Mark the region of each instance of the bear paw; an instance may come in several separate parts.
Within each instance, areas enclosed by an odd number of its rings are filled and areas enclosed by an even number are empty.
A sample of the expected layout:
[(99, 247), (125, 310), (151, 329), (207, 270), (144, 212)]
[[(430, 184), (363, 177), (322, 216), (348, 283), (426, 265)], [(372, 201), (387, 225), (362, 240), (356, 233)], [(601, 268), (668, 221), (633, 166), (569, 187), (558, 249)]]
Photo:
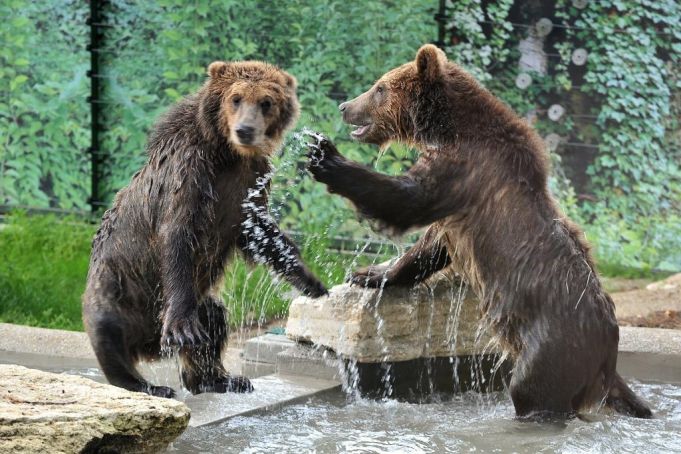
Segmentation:
[(356, 285), (368, 288), (378, 288), (388, 286), (389, 282), (387, 274), (389, 270), (388, 266), (374, 265), (359, 269), (353, 273), (349, 280), (350, 283)]
[(241, 376), (234, 376), (227, 374), (227, 375), (202, 382), (195, 388), (190, 390), (193, 394), (197, 394), (209, 392), (216, 393), (225, 393), (229, 392), (238, 393), (248, 393), (253, 392), (254, 388), (251, 382), (247, 377)]
[(162, 331), (161, 344), (162, 347), (197, 347), (208, 342), (209, 337), (199, 320), (198, 313), (194, 313), (188, 316), (172, 317), (164, 322)]
[(165, 386), (156, 386), (150, 385), (147, 389), (147, 394), (158, 397), (167, 398), (171, 398), (175, 397), (175, 392), (172, 388)]
[(334, 144), (327, 138), (321, 135), (314, 135), (311, 142), (307, 144), (309, 150), (308, 157), (309, 161), (307, 169), (311, 172), (315, 179), (321, 182), (325, 182), (332, 173), (334, 168), (339, 166), (344, 158), (338, 151)]
[(302, 290), (304, 295), (313, 298), (317, 298), (328, 295), (328, 291), (323, 284), (319, 281), (316, 280)]

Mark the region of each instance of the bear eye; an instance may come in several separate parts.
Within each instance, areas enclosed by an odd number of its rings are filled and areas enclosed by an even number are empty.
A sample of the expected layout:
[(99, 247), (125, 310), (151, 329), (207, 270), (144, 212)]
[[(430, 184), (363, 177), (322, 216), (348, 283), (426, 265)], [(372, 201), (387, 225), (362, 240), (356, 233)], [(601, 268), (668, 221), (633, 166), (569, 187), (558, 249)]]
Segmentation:
[(376, 89), (377, 93), (382, 94), (384, 91), (384, 87), (381, 85), (379, 85)]
[(235, 96), (232, 98), (232, 102), (234, 106), (238, 106), (239, 105), (241, 101), (241, 97), (239, 96)]
[(268, 99), (264, 100), (263, 100), (260, 105), (261, 105), (261, 110), (262, 108), (263, 112), (267, 112), (271, 107), (272, 104), (270, 100)]

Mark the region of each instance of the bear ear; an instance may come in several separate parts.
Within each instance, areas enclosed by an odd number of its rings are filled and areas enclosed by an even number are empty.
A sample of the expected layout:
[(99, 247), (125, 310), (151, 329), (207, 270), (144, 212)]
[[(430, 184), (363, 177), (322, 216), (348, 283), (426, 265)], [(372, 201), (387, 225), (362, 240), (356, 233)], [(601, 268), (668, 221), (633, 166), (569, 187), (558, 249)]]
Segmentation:
[(208, 67), (208, 72), (207, 70), (209, 76), (214, 79), (220, 77), (225, 74), (228, 67), (228, 63), (221, 61), (216, 61), (211, 63)]
[(419, 49), (416, 56), (416, 60), (417, 72), (421, 79), (428, 81), (435, 81), (441, 76), (447, 59), (443, 51), (434, 45), (430, 44), (426, 44)]
[(286, 81), (286, 87), (290, 90), (294, 92), (296, 91), (297, 87), (297, 82), (296, 78), (291, 75), (287, 73), (284, 73), (284, 74)]

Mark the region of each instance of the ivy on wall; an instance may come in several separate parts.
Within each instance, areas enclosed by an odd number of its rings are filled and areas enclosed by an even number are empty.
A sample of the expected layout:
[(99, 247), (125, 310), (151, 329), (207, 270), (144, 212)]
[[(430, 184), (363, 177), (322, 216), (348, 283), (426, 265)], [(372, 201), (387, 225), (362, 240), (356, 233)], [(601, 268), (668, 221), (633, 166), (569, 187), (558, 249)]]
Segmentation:
[(574, 136), (598, 143), (597, 153), (587, 169), (595, 199), (586, 201), (582, 207), (584, 218), (592, 224), (591, 231), (596, 238), (601, 253), (624, 265), (648, 268), (681, 269), (681, 182), (678, 113), (673, 115), (673, 93), (679, 91), (679, 57), (681, 50), (681, 7), (677, 1), (621, 0), (589, 2), (584, 9), (577, 9), (567, 0), (557, 2), (557, 17), (573, 26), (565, 30), (566, 40), (582, 45), (590, 52), (580, 92), (596, 101), (591, 113), (595, 118), (592, 128), (575, 128)]
[(678, 128), (670, 114), (672, 90), (680, 88), (671, 75), (679, 70), (678, 64), (681, 51), (681, 8), (676, 0), (658, 1), (624, 0), (591, 2), (582, 10), (576, 9), (564, 0), (559, 2), (557, 17), (574, 25), (565, 32), (570, 42), (583, 43), (590, 55), (581, 91), (599, 100), (598, 107), (594, 109), (598, 154), (588, 170), (598, 200), (604, 207), (592, 206), (591, 211), (609, 208), (625, 213), (629, 211), (650, 216), (669, 209), (674, 200), (678, 201), (681, 196), (679, 181), (679, 165), (670, 149), (679, 145), (669, 140), (667, 130)]
[[(580, 9), (572, 0), (558, 0), (555, 4), (529, 0), (522, 2), (502, 1), (459, 0), (447, 2), (447, 54), (470, 70), (493, 92), (530, 121), (543, 138), (553, 134), (562, 139), (552, 156), (554, 170), (550, 185), (569, 215), (587, 226), (588, 237), (596, 246), (598, 255), (630, 267), (681, 269), (681, 187), (679, 175), (678, 97), (675, 115), (673, 97), (679, 90), (678, 61), (681, 49), (681, 9), (676, 1), (647, 1), (633, 0), (586, 2)], [(530, 71), (531, 83), (520, 88), (516, 83), (521, 55), (517, 43), (537, 33), (537, 23), (543, 16), (552, 21), (553, 27), (543, 43), (542, 56), (547, 64), (546, 72)], [(559, 120), (551, 120), (547, 114), (551, 105), (560, 105), (566, 111)], [(575, 65), (572, 52), (583, 47), (588, 57), (585, 65)]]

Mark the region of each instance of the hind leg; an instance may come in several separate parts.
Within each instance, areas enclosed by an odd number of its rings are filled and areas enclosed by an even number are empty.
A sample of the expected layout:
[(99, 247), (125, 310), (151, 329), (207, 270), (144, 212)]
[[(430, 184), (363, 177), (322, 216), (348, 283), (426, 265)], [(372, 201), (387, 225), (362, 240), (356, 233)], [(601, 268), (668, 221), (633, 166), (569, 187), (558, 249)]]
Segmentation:
[(228, 333), (226, 311), (223, 303), (209, 296), (201, 305), (199, 311), (199, 320), (204, 329), (208, 334), (209, 342), (195, 347), (185, 347), (180, 350), (180, 355), (182, 363), (182, 377), (183, 383), (188, 390), (194, 394), (209, 392), (223, 393), (228, 392), (251, 392), (253, 388), (249, 380), (245, 377), (229, 375), (222, 364), (221, 355), (226, 343)]
[(652, 412), (648, 405), (631, 390), (621, 376), (615, 372), (615, 376), (606, 400), (607, 405), (622, 414), (635, 417), (648, 419), (653, 417)]
[(575, 364), (569, 360), (560, 343), (550, 340), (546, 343), (532, 348), (526, 347), (516, 360), (510, 385), (510, 392), (517, 416), (522, 419), (535, 419), (564, 420), (575, 416), (587, 390), (583, 383), (584, 365)]
[(170, 387), (152, 385), (143, 378), (135, 368), (136, 361), (134, 352), (131, 346), (131, 341), (134, 337), (134, 330), (128, 329), (128, 325), (124, 319), (113, 311), (102, 312), (98, 311), (90, 316), (85, 313), (86, 324), (88, 328), (88, 333), (94, 350), (101, 368), (110, 384), (132, 391), (142, 392), (159, 397), (171, 398), (176, 394)]

